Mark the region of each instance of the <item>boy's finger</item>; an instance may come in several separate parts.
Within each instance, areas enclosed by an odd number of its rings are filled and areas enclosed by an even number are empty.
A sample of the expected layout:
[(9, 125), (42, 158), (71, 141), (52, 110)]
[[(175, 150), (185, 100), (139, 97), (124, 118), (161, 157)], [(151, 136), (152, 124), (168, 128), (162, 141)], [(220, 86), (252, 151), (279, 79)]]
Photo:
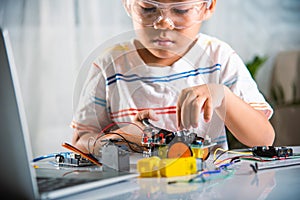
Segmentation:
[(189, 94), (188, 94), (182, 105), (181, 114), (181, 118), (182, 128), (188, 129), (190, 128), (192, 124), (191, 123), (191, 113), (193, 108), (192, 106), (193, 102), (196, 98), (197, 97), (193, 94), (191, 93)]
[(157, 115), (154, 111), (155, 110), (150, 109), (152, 110), (147, 110), (148, 112), (148, 118), (155, 121), (158, 121), (159, 119)]
[(147, 110), (145, 110), (141, 111), (136, 114), (135, 119), (136, 121), (140, 121), (146, 118), (148, 118), (155, 121), (159, 120), (158, 117), (155, 112), (151, 109)]
[(204, 120), (205, 122), (209, 122), (211, 120), (213, 112), (213, 107), (212, 102), (210, 98), (208, 98), (205, 102), (203, 106), (203, 110)]
[(191, 124), (193, 128), (197, 128), (198, 126), (198, 125), (200, 118), (200, 113), (202, 109), (203, 105), (205, 101), (205, 99), (198, 96), (192, 103), (192, 107), (190, 117), (191, 115)]
[(183, 128), (187, 128), (187, 124), (188, 126), (187, 121), (188, 121), (187, 118), (186, 114), (188, 111), (188, 107), (187, 100), (185, 100), (182, 105), (181, 111), (181, 115), (180, 117), (181, 119), (181, 123), (180, 127)]
[(178, 100), (176, 108), (176, 118), (177, 128), (180, 129), (181, 125), (181, 105)]

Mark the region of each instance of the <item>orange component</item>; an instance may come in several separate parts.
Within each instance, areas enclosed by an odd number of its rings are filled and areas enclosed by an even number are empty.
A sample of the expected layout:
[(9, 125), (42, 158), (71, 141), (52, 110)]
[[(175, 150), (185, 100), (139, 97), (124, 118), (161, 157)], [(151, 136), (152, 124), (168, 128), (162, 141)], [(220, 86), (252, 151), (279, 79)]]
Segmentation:
[(178, 158), (182, 157), (180, 158), (187, 157), (192, 157), (193, 154), (189, 146), (186, 144), (182, 142), (177, 142), (173, 144), (169, 147), (167, 154), (167, 157), (170, 158)]
[(97, 165), (102, 166), (102, 163), (101, 163), (95, 158), (88, 154), (83, 152), (74, 146), (71, 145), (71, 144), (64, 142), (62, 145), (62, 147), (64, 147), (74, 152), (79, 154), (83, 157), (87, 159)]

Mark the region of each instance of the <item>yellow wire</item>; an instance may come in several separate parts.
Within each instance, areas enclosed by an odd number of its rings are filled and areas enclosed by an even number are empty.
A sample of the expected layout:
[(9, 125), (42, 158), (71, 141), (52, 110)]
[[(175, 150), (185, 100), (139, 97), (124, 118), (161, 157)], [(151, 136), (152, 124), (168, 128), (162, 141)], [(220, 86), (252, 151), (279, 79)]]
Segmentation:
[(216, 153), (219, 151), (227, 152), (230, 153), (234, 154), (247, 155), (252, 155), (252, 152), (237, 152), (239, 151), (226, 150), (221, 148), (217, 148), (214, 152), (214, 155), (213, 156), (215, 161), (216, 157)]

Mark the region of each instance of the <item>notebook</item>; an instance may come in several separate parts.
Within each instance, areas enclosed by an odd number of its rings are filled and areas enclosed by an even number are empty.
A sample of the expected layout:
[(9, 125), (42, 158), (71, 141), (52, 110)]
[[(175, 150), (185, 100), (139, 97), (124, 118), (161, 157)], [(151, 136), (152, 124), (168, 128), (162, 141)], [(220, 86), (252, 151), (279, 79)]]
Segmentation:
[[(64, 169), (66, 170), (48, 168), (46, 169), (35, 169), (32, 164), (32, 155), (29, 134), (23, 105), (14, 61), (8, 32), (0, 28), (1, 32), (0, 41), (0, 132), (0, 150), (1, 154), (0, 175), (1, 185), (0, 187), (1, 195), (9, 197), (12, 199), (48, 199), (64, 197), (85, 191), (105, 186), (130, 179), (138, 176), (138, 174), (129, 172), (107, 171), (91, 171), (89, 170), (72, 173), (72, 170)], [(45, 184), (48, 184), (49, 179), (55, 179), (60, 181), (54, 185), (58, 188), (54, 189), (49, 189), (49, 185), (42, 187), (38, 186), (37, 179)], [(67, 181), (67, 184), (61, 184)]]

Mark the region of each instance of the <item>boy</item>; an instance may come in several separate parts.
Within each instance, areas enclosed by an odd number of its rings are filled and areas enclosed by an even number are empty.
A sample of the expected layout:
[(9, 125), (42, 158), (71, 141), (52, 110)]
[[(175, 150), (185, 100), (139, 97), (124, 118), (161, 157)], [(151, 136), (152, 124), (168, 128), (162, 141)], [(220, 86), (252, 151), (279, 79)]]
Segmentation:
[[(79, 106), (75, 114), (72, 125), (75, 130), (72, 143), (82, 151), (95, 153), (93, 148), (98, 145), (96, 138), (114, 122), (128, 124), (116, 131), (131, 141), (140, 144), (143, 126), (141, 120), (148, 117), (156, 126), (174, 131), (184, 129), (191, 129), (200, 136), (209, 135), (213, 142), (217, 142), (218, 146), (228, 149), (224, 124), (240, 142), (248, 146), (272, 145), (274, 138), (274, 130), (268, 120), (272, 114), (272, 109), (258, 90), (257, 86), (239, 56), (225, 43), (204, 34), (199, 33), (201, 22), (210, 18), (215, 8), (216, 0), (184, 0), (180, 1), (168, 0), (123, 0), (124, 7), (132, 19), (136, 35), (134, 40), (117, 45), (104, 55), (95, 60), (86, 82), (85, 89), (82, 94)], [(107, 135), (102, 138), (118, 137), (117, 136)], [(136, 125), (142, 130), (133, 130)]]

